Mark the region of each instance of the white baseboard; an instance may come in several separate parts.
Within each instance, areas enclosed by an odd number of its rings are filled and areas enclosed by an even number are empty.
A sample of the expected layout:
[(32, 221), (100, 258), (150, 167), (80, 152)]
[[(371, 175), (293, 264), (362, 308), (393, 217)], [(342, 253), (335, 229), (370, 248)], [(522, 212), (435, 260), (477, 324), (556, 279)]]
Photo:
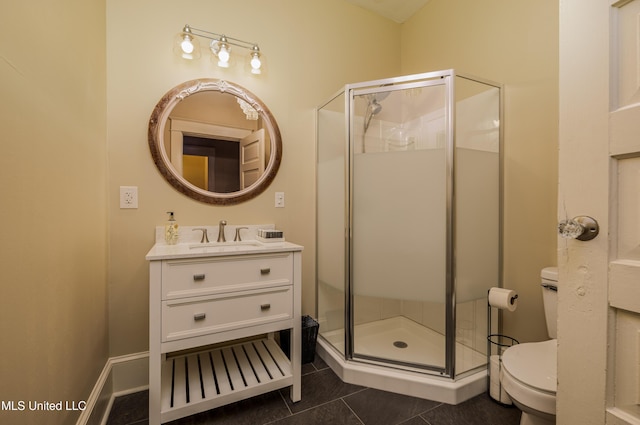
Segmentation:
[(86, 401), (86, 407), (77, 420), (76, 425), (105, 425), (115, 397), (143, 390), (148, 388), (148, 364), (149, 352), (142, 352), (127, 355), (109, 358), (106, 363), (90, 395)]

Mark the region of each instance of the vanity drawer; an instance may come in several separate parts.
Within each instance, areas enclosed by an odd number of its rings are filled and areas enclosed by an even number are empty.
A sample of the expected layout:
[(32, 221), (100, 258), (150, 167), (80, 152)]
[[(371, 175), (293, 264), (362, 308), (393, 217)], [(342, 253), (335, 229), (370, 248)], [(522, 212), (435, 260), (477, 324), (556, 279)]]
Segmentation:
[(162, 299), (171, 299), (259, 288), (275, 284), (280, 285), (292, 282), (292, 255), (288, 253), (277, 253), (275, 254), (226, 257), (215, 257), (164, 261), (162, 267)]
[(291, 285), (287, 285), (258, 290), (245, 291), (193, 298), (162, 301), (162, 341), (166, 342), (208, 334), (259, 325), (279, 320), (291, 319), (293, 312), (293, 289)]

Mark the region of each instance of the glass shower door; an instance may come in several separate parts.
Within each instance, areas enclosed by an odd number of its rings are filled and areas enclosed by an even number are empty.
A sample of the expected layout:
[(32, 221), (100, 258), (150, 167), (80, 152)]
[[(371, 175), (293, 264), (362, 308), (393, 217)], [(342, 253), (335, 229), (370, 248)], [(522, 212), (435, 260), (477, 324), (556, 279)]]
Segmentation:
[(317, 222), (316, 249), (317, 260), (316, 269), (317, 311), (320, 336), (343, 355), (345, 355), (345, 335), (346, 311), (345, 306), (346, 268), (347, 256), (345, 232), (346, 226), (346, 159), (347, 133), (344, 90), (317, 110), (317, 176), (316, 181), (317, 203), (316, 218)]
[(351, 89), (350, 138), (351, 142), (350, 231), (350, 270), (351, 294), (349, 311), (354, 331), (346, 337), (353, 347), (353, 358), (445, 372), (448, 347), (446, 342), (448, 305), (447, 298), (451, 253), (450, 186), (452, 133), (450, 106), (447, 102), (450, 78)]
[[(499, 87), (456, 75), (455, 86), (456, 115), (455, 124), (455, 191), (456, 195), (455, 222), (455, 240), (456, 254), (455, 267), (456, 297), (456, 375), (482, 368), (486, 364), (487, 328), (487, 291), (494, 286), (501, 286), (500, 268), (501, 262), (501, 223), (500, 92)], [(497, 326), (497, 315), (491, 324)]]

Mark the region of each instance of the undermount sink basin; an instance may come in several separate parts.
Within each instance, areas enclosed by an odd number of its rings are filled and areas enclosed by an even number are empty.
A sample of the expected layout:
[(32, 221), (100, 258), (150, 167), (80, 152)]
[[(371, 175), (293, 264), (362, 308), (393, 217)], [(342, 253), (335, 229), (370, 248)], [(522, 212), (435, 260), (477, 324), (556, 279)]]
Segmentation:
[(254, 250), (262, 248), (265, 245), (260, 242), (253, 240), (248, 240), (246, 241), (218, 242), (198, 243), (190, 244), (188, 249), (201, 249), (209, 251), (233, 251)]

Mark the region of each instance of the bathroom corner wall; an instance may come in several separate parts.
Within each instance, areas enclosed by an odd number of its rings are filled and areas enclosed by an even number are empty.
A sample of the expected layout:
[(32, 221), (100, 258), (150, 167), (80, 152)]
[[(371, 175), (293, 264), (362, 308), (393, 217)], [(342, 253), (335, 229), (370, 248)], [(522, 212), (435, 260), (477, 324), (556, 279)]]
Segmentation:
[(520, 295), (518, 311), (504, 314), (504, 333), (525, 342), (547, 339), (540, 285), (540, 271), (543, 267), (556, 264), (556, 226), (558, 143), (558, 24), (559, 6), (557, 1), (531, 2), (515, 2), (508, 0), (461, 0), (454, 2), (443, 0), (430, 0), (424, 8), (402, 26), (402, 74), (453, 68), (460, 72), (502, 83), (504, 87), (504, 242), (504, 286), (517, 290)]
[[(86, 401), (108, 358), (107, 302), (106, 91), (105, 1), (59, 3), (41, 0), (3, 3), (0, 22), (0, 118), (2, 153), (0, 157), (0, 196), (2, 208), (0, 215), (0, 331), (2, 352), (0, 366), (0, 424), (74, 424), (81, 412), (66, 407)], [(28, 403), (61, 403), (62, 410), (31, 410)]]
[[(222, 218), (233, 224), (274, 223), (284, 231), (288, 240), (303, 245), (303, 314), (315, 314), (315, 108), (348, 83), (399, 75), (400, 25), (341, 0), (325, 0), (318, 2), (291, 0), (242, 0), (225, 3), (222, 9), (218, 3), (203, 0), (172, 2), (109, 0), (107, 4), (108, 109), (110, 260), (109, 274), (110, 348), (112, 357), (148, 349), (148, 264), (143, 258), (154, 242), (154, 228), (166, 220), (166, 211), (175, 211), (179, 225), (215, 225)], [(247, 88), (265, 102), (278, 122), (283, 137), (283, 158), (279, 173), (270, 187), (256, 199), (234, 206), (214, 206), (195, 202), (174, 190), (161, 176), (154, 166), (147, 143), (148, 119), (156, 103), (168, 90), (182, 82), (197, 78), (224, 78)], [(200, 61), (187, 62), (174, 56), (171, 49), (174, 38), (186, 23), (192, 26), (258, 42), (266, 60), (266, 71), (257, 77), (236, 69), (222, 69), (209, 59), (206, 45)], [(118, 190), (121, 185), (139, 186), (139, 209), (118, 209)], [(274, 209), (274, 194), (278, 190), (286, 193), (286, 208)]]

